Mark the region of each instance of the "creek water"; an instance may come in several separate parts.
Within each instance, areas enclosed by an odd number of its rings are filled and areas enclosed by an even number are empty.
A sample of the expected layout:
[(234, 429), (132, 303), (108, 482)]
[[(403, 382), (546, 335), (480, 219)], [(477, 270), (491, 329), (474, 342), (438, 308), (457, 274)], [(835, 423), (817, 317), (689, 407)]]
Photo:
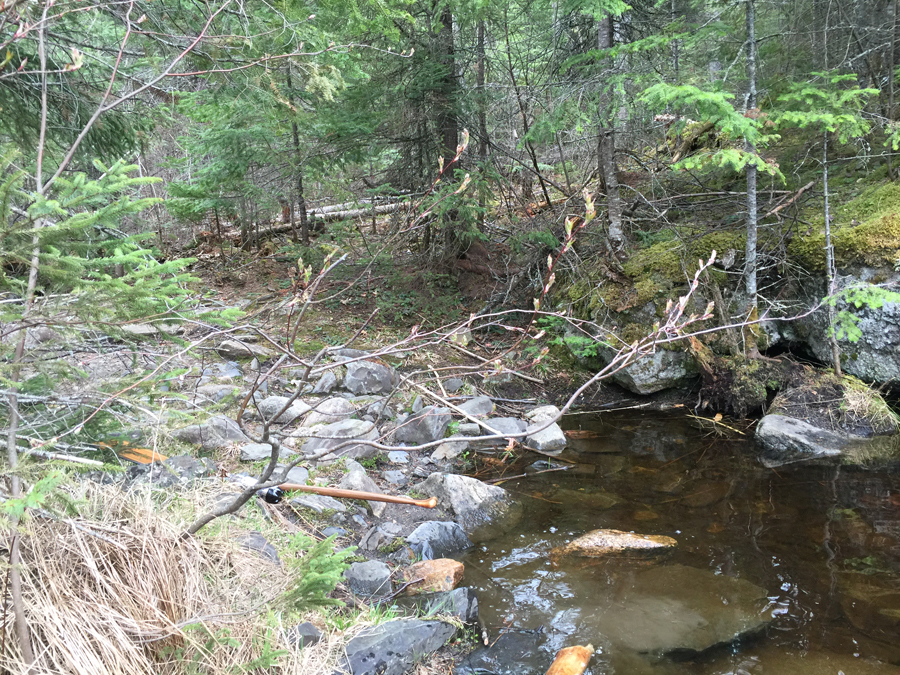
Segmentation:
[[(759, 465), (752, 437), (716, 437), (685, 415), (612, 413), (595, 417), (571, 415), (562, 426), (596, 432), (596, 437), (573, 440), (560, 458), (577, 463), (570, 470), (539, 474), (502, 484), (524, 504), (524, 516), (516, 527), (479, 544), (462, 559), (466, 566), (465, 584), (477, 589), (481, 619), (491, 647), (475, 654), (459, 672), (543, 675), (558, 648), (589, 643), (596, 647), (588, 673), (612, 675), (900, 675), (900, 646), (900, 473), (896, 466), (875, 470), (844, 466), (793, 465), (771, 470)], [(679, 545), (671, 555), (656, 562), (564, 558), (554, 567), (549, 552), (598, 527), (674, 537)]]

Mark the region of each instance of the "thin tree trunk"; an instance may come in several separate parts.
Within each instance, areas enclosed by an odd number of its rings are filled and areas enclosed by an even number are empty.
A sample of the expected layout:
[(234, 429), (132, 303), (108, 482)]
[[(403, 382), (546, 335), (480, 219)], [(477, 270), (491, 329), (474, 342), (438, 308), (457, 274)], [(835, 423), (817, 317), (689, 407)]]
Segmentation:
[[(757, 168), (755, 164), (748, 164), (746, 170), (747, 194), (747, 230), (745, 259), (746, 263), (745, 274), (745, 285), (748, 314), (755, 314), (757, 309), (757, 244), (758, 222), (757, 197)], [(746, 105), (748, 111), (756, 108), (757, 100), (756, 48), (754, 0), (746, 0), (747, 61), (748, 89)], [(745, 141), (745, 152), (756, 154), (756, 148), (749, 142)]]
[(478, 151), (480, 162), (485, 162), (487, 158), (489, 141), (486, 118), (486, 70), (485, 47), (485, 19), (479, 19), (477, 27), (477, 42), (476, 46), (477, 62), (476, 78), (478, 117), (479, 139)]
[[(622, 248), (625, 239), (622, 224), (624, 207), (620, 195), (615, 158), (615, 114), (612, 109), (613, 105), (613, 96), (601, 92), (599, 105), (598, 172), (601, 177), (606, 195), (608, 218), (608, 238), (613, 249), (618, 250)], [(598, 49), (610, 49), (613, 45), (613, 32), (612, 17), (608, 16), (599, 21), (598, 30)]]
[[(291, 125), (295, 156), (296, 165), (295, 170), (298, 212), (301, 226), (301, 235), (303, 246), (309, 246), (309, 227), (307, 210), (304, 191), (302, 163), (303, 159), (301, 149), (299, 137), (299, 130), (296, 120), (292, 119)], [(287, 70), (287, 78), (288, 100), (293, 108), (294, 102), (290, 63), (288, 63)]]
[(560, 154), (560, 161), (561, 161), (566, 182), (567, 192), (570, 196), (572, 192), (571, 182), (564, 152), (563, 146), (560, 139), (560, 133), (558, 130), (554, 135), (558, 150)]
[(441, 108), (439, 112), (439, 125), (441, 137), (442, 154), (446, 162), (455, 156), (458, 143), (458, 122), (455, 109), (456, 91), (455, 52), (453, 29), (453, 18), (451, 10), (448, 5), (441, 11), (441, 30), (440, 37), (443, 72), (441, 87)]
[[(826, 250), (826, 281), (827, 285), (826, 294), (831, 297), (835, 292), (836, 270), (833, 247), (831, 240), (831, 220), (829, 198), (830, 198), (828, 176), (828, 134), (827, 129), (823, 134), (823, 179)], [(832, 354), (832, 363), (835, 375), (840, 377), (842, 373), (840, 359), (840, 350), (834, 330), (834, 321), (835, 309), (832, 304), (828, 303), (829, 340)]]
[[(891, 37), (889, 45), (888, 54), (889, 67), (887, 89), (888, 87), (888, 103), (887, 118), (889, 123), (894, 120), (894, 112), (895, 100), (894, 96), (895, 74), (895, 52), (898, 28), (898, 0), (894, 0), (892, 4), (893, 11)], [(887, 165), (888, 175), (891, 181), (896, 180), (896, 176), (893, 165), (893, 147), (888, 147)]]

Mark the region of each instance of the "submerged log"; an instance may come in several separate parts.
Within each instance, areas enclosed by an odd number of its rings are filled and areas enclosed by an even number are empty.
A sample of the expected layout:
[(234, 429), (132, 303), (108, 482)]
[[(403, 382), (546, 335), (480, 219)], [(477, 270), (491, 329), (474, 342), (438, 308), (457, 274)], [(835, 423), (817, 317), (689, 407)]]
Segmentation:
[(546, 675), (582, 675), (588, 664), (594, 650), (593, 645), (589, 644), (586, 646), (572, 646), (561, 649), (557, 654)]

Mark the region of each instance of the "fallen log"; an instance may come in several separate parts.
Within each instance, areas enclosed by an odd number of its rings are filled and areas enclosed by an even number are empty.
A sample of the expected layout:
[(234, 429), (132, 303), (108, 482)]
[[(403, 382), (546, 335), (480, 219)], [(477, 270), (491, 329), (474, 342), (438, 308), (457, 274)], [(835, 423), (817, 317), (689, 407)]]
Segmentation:
[[(309, 226), (313, 227), (322, 224), (360, 217), (369, 217), (374, 214), (380, 215), (397, 212), (404, 203), (398, 202), (379, 206), (341, 211), (335, 211), (324, 213), (312, 211), (309, 215)], [(260, 236), (290, 232), (298, 225), (294, 222), (260, 230)]]

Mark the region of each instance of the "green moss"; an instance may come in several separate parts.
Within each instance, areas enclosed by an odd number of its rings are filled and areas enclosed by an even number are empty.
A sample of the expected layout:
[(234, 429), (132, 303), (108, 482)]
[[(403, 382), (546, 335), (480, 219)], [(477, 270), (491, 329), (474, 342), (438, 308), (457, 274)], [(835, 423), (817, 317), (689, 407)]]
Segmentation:
[[(839, 208), (835, 224), (832, 229), (832, 237), (837, 265), (844, 266), (856, 263), (874, 266), (893, 265), (900, 250), (900, 185), (889, 183), (867, 189), (857, 197)], [(820, 225), (814, 233), (793, 238), (788, 248), (789, 254), (810, 270), (823, 270), (825, 263), (825, 243), (824, 226)], [(851, 224), (854, 219), (858, 225)]]
[(730, 249), (743, 250), (745, 246), (745, 236), (739, 232), (714, 232), (697, 238), (687, 243), (674, 240), (660, 242), (637, 252), (622, 265), (625, 273), (636, 281), (636, 287), (643, 283), (644, 295), (649, 287), (646, 282), (651, 281), (655, 283), (659, 290), (667, 291), (674, 285), (682, 283), (695, 274), (700, 259), (708, 259), (714, 249), (720, 256)]

